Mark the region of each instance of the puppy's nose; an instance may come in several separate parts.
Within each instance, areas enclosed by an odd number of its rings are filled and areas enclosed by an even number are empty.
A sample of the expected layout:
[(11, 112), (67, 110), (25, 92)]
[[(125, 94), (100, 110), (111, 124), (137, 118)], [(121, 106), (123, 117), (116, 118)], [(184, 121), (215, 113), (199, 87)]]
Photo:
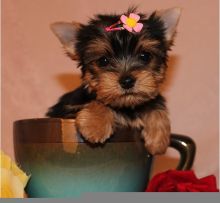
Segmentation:
[(129, 89), (133, 87), (135, 83), (135, 78), (132, 76), (122, 76), (120, 80), (119, 81), (120, 84), (122, 88), (127, 89)]

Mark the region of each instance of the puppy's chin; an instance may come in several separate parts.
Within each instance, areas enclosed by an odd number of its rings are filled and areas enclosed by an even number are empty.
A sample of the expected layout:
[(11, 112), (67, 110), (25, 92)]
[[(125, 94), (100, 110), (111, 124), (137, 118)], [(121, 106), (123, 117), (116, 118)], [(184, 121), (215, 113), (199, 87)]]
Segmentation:
[(143, 104), (143, 103), (148, 101), (154, 98), (158, 95), (158, 92), (155, 92), (147, 95), (145, 94), (141, 94), (129, 92), (130, 93), (126, 93), (119, 95), (115, 98), (110, 99), (106, 100), (104, 99), (100, 99), (100, 101), (104, 103), (113, 107), (120, 107), (118, 108), (125, 107), (131, 107), (131, 108), (136, 106), (139, 105)]
[(143, 98), (142, 96), (134, 94), (128, 93), (130, 94), (126, 94), (122, 95), (116, 99), (112, 101), (109, 105), (113, 106), (114, 107), (133, 107), (138, 105), (144, 102), (145, 100), (146, 102), (146, 98)]

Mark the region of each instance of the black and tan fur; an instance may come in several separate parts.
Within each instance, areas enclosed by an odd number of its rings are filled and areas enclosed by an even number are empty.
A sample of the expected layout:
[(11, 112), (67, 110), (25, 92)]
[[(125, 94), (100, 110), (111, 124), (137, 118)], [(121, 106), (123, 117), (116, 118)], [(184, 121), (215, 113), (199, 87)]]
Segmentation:
[[(78, 61), (82, 71), (82, 85), (77, 89), (62, 96), (58, 102), (48, 110), (47, 116), (51, 117), (70, 118), (75, 118), (77, 127), (79, 131), (85, 139), (92, 143), (105, 142), (113, 133), (117, 126), (128, 126), (140, 130), (145, 141), (145, 145), (148, 151), (152, 154), (160, 154), (165, 152), (169, 144), (170, 130), (170, 124), (164, 98), (159, 94), (159, 87), (164, 80), (167, 67), (167, 53), (172, 45), (174, 36), (180, 13), (180, 8), (173, 8), (146, 15), (139, 13), (141, 17), (140, 21), (144, 26), (140, 33), (131, 33), (126, 30), (106, 32), (105, 27), (113, 24), (119, 20), (120, 15), (98, 15), (86, 25), (75, 23), (68, 23), (60, 22), (52, 24), (52, 29), (63, 45), (68, 55), (73, 59)], [(130, 9), (126, 14), (132, 13), (137, 13), (135, 9)], [(128, 81), (131, 86), (127, 86)]]

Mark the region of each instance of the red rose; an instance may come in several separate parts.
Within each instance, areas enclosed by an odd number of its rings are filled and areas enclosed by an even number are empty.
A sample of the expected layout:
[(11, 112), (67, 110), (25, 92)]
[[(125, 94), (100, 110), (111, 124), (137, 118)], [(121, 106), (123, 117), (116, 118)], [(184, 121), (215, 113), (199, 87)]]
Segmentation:
[(196, 177), (193, 171), (184, 171), (172, 170), (168, 170), (168, 171), (155, 175), (149, 183), (146, 192), (220, 192), (217, 188), (216, 180), (215, 176), (212, 175), (199, 179)]

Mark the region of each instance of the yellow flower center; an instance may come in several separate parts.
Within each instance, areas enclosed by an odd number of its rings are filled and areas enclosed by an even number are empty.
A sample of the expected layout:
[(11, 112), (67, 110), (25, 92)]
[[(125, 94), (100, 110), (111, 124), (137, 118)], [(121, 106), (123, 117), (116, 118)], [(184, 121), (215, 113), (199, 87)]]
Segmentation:
[(129, 27), (135, 27), (137, 23), (137, 21), (135, 19), (131, 18), (127, 18), (126, 23)]

